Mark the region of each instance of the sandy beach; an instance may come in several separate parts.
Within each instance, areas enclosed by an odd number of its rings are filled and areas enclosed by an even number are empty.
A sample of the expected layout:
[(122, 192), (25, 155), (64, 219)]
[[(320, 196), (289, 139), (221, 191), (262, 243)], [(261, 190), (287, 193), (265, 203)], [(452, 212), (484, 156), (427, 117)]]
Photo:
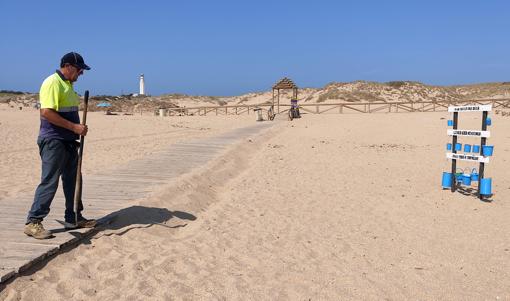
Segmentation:
[[(150, 114), (138, 115), (106, 115), (101, 112), (93, 112), (88, 114), (89, 134), (86, 139), (86, 152), (84, 156), (83, 173), (88, 174), (96, 172), (100, 170), (107, 171), (157, 151), (173, 143), (219, 134), (226, 131), (253, 123), (253, 115), (234, 118), (216, 118), (208, 119), (197, 117), (184, 118), (176, 117), (161, 118)], [(36, 142), (39, 128), (39, 122), (38, 111), (31, 109), (23, 111), (3, 109), (0, 106), (0, 154), (0, 174), (4, 178), (0, 184), (0, 199), (13, 196), (21, 192), (31, 192), (38, 183), (40, 176), (40, 159)]]
[[(282, 117), (274, 121), (274, 126), (256, 137), (244, 139), (207, 164), (154, 191), (152, 196), (139, 202), (139, 206), (169, 210), (173, 217), (163, 221), (152, 211), (137, 215), (127, 212), (114, 221), (112, 226), (0, 288), (0, 300), (399, 300), (510, 300), (510, 215), (508, 166), (510, 161), (510, 120), (493, 114), (490, 143), (495, 145), (494, 156), (486, 168), (486, 176), (493, 178), (493, 202), (482, 202), (473, 196), (441, 190), (441, 173), (450, 169), (449, 161), (445, 159), (446, 123), (449, 113), (347, 114), (306, 115), (291, 122)], [(171, 117), (107, 115), (92, 113), (89, 118), (90, 127), (83, 166), (85, 175), (114, 168), (180, 141), (209, 137), (255, 123), (255, 115)], [(39, 120), (37, 111), (0, 110), (0, 200), (33, 191), (38, 182), (40, 168), (36, 140)], [(479, 114), (471, 114), (461, 120), (466, 128), (479, 128)], [(458, 167), (468, 169), (478, 165), (462, 163)]]

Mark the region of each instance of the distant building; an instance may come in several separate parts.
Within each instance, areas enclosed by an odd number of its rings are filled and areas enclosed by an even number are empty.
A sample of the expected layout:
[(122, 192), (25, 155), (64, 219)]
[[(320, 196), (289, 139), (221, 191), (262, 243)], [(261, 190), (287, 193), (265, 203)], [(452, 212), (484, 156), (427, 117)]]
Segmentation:
[(144, 74), (141, 74), (140, 77), (140, 81), (139, 86), (140, 84), (140, 90), (139, 95), (145, 95), (145, 89), (144, 78)]

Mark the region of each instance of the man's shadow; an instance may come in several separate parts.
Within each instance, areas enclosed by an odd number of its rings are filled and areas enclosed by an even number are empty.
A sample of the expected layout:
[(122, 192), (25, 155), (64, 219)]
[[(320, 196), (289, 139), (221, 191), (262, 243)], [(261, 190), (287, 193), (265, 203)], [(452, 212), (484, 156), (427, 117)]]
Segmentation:
[[(98, 229), (109, 230), (114, 230), (127, 229), (124, 231), (116, 232), (117, 235), (121, 235), (134, 228), (146, 228), (155, 225), (157, 225), (169, 228), (177, 228), (185, 226), (187, 224), (180, 223), (175, 225), (173, 222), (178, 222), (178, 220), (193, 221), (197, 219), (193, 214), (181, 211), (171, 211), (165, 208), (161, 208), (140, 206), (132, 206), (109, 214), (106, 216), (98, 220)], [(172, 220), (173, 226), (166, 224)], [(134, 227), (129, 227), (133, 225), (138, 225)]]
[[(138, 206), (132, 206), (111, 213), (97, 220), (97, 224), (95, 228), (88, 232), (86, 235), (87, 236), (101, 232), (110, 232), (104, 235), (122, 235), (133, 229), (140, 228), (147, 228), (156, 225), (168, 228), (176, 228), (183, 227), (187, 224), (178, 221), (193, 221), (197, 218), (192, 214), (181, 211), (171, 211), (165, 208)], [(67, 230), (68, 233), (78, 238), (83, 238), (84, 234), (77, 231)], [(66, 231), (65, 229), (58, 229), (51, 231), (55, 233)], [(81, 242), (87, 245), (87, 239)]]
[[(97, 230), (118, 230), (125, 229), (124, 231), (116, 232), (116, 235), (121, 235), (135, 228), (146, 228), (155, 225), (157, 225), (169, 228), (177, 228), (185, 226), (185, 223), (176, 224), (179, 220), (188, 221), (192, 221), (197, 220), (195, 216), (189, 213), (181, 211), (171, 211), (165, 208), (138, 206), (132, 206), (112, 213), (98, 220)], [(167, 225), (171, 221), (173, 225)]]

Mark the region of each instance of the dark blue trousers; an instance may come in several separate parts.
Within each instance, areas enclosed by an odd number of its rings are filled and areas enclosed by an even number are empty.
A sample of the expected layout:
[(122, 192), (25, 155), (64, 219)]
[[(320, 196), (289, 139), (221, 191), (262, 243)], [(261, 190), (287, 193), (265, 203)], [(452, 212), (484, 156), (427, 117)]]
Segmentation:
[[(33, 203), (27, 218), (27, 223), (34, 222), (40, 222), (50, 213), (50, 206), (59, 185), (59, 179), (61, 176), (65, 200), (65, 222), (75, 223), (74, 206), (74, 197), (76, 181), (78, 158), (78, 142), (74, 141), (66, 141), (48, 138), (38, 138), (39, 151), (42, 162), (42, 169), (41, 182), (36, 189)], [(82, 202), (80, 198), (78, 209), (78, 217), (80, 220), (83, 207)]]

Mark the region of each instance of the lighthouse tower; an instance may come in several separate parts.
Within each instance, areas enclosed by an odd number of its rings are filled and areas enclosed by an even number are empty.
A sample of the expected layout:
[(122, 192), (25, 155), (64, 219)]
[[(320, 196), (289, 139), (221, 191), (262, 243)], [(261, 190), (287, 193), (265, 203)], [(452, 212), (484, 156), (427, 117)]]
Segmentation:
[(144, 74), (141, 74), (140, 77), (140, 82), (139, 84), (140, 88), (139, 95), (145, 95), (145, 89), (144, 78)]

